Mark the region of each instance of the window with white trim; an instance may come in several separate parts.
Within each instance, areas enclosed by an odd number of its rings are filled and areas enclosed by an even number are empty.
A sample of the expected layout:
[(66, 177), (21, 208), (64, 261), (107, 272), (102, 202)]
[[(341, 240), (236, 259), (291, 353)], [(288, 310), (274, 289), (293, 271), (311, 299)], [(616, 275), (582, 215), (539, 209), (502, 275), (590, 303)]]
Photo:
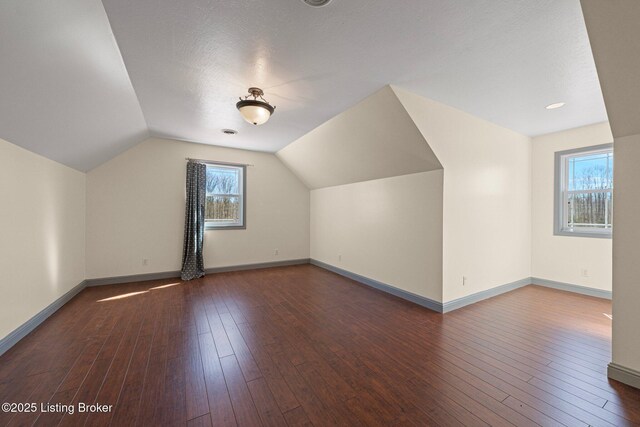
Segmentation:
[(245, 183), (246, 167), (232, 165), (207, 163), (206, 179), (205, 227), (208, 229), (222, 229), (245, 228)]
[(585, 237), (611, 237), (613, 215), (613, 171), (614, 163), (613, 148), (611, 144), (572, 150), (556, 153), (556, 195), (555, 234)]

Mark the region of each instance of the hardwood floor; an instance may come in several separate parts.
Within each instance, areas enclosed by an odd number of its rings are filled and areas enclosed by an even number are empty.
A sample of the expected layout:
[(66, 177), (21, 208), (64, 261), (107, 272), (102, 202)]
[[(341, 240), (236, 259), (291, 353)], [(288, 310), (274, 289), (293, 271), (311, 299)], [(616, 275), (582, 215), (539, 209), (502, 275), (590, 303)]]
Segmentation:
[(606, 367), (610, 359), (610, 302), (530, 285), (443, 316), (310, 265), (299, 266), (220, 274), (181, 284), (176, 279), (86, 289), (0, 359), (0, 402), (70, 404), (97, 402), (114, 406), (110, 412), (96, 414), (48, 412), (0, 413), (0, 425), (113, 425), (264, 426), (393, 425), (495, 426), (512, 425), (622, 426), (640, 424), (640, 391), (606, 379)]

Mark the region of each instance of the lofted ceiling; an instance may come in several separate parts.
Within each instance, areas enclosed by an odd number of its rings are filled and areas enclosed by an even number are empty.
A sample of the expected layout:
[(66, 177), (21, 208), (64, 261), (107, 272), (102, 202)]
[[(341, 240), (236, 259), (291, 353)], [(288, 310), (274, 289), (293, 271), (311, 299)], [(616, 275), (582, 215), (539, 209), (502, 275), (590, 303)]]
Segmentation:
[(79, 170), (87, 171), (148, 137), (147, 126), (100, 0), (1, 0), (0, 5), (0, 138)]
[(389, 85), (349, 109), (331, 119), (279, 151), (277, 155), (310, 189), (314, 189), (441, 169), (442, 165), (403, 105)]
[[(277, 151), (390, 83), (519, 132), (531, 136), (603, 121), (607, 118), (582, 14), (579, 0), (460, 0), (451, 3), (438, 0), (334, 0), (326, 7), (312, 8), (297, 0), (88, 0), (6, 0), (0, 3), (0, 56), (4, 64), (0, 77), (0, 137), (81, 170), (88, 170), (150, 135), (254, 150)], [(256, 128), (242, 121), (234, 105), (251, 85), (265, 89), (265, 98), (278, 107), (271, 121)], [(566, 107), (549, 112), (544, 106), (561, 100)], [(240, 134), (230, 137), (219, 132), (223, 128), (237, 129)]]

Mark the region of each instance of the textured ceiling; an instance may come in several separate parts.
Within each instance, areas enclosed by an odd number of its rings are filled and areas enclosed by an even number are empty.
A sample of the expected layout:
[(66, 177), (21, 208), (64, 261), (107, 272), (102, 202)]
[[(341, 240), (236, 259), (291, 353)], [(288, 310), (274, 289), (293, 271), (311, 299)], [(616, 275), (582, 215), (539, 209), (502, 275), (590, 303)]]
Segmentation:
[[(297, 0), (242, 1), (234, 0), (103, 0), (105, 7), (150, 128), (153, 134), (194, 141), (274, 152), (388, 84), (394, 84), (527, 135), (535, 135), (606, 120), (606, 114), (578, 0), (402, 0), (335, 0), (324, 8), (312, 8)], [(267, 99), (278, 106), (273, 119), (264, 126), (253, 128), (241, 120), (233, 104), (253, 84), (265, 89)], [(562, 110), (548, 111), (544, 107), (559, 100), (568, 103)], [(233, 138), (221, 134), (220, 128), (237, 128), (241, 133)]]
[[(0, 76), (0, 137), (82, 170), (90, 169), (146, 137), (147, 127), (153, 135), (211, 144), (275, 152), (390, 83), (528, 135), (535, 135), (607, 120), (605, 110), (578, 0), (402, 0), (334, 0), (324, 8), (311, 8), (299, 0), (103, 0), (104, 7), (98, 0), (7, 0), (0, 2), (0, 56), (4, 62)], [(243, 122), (235, 108), (235, 101), (252, 85), (260, 86), (277, 109), (271, 121), (257, 128)], [(545, 105), (561, 100), (568, 104), (562, 109), (547, 112)], [(221, 134), (220, 128), (235, 128), (241, 133), (232, 137)]]
[(82, 171), (89, 170), (148, 137), (147, 126), (102, 5), (99, 0), (1, 0), (0, 5), (0, 138)]

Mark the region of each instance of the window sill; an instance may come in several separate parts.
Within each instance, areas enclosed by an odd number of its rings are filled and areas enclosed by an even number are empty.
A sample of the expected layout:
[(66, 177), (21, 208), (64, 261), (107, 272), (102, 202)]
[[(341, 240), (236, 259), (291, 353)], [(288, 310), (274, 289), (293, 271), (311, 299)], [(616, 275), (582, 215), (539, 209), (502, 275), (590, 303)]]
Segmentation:
[(209, 227), (205, 226), (205, 231), (222, 230), (242, 230), (246, 229), (246, 226), (211, 226)]
[(204, 230), (205, 231), (227, 230), (246, 230), (247, 228), (248, 227), (237, 225), (239, 226), (219, 227), (205, 227)]
[(594, 238), (607, 239), (612, 239), (612, 233), (587, 232), (583, 231), (574, 231), (576, 232), (562, 230), (560, 231), (556, 230), (554, 233), (555, 236), (578, 237)]

